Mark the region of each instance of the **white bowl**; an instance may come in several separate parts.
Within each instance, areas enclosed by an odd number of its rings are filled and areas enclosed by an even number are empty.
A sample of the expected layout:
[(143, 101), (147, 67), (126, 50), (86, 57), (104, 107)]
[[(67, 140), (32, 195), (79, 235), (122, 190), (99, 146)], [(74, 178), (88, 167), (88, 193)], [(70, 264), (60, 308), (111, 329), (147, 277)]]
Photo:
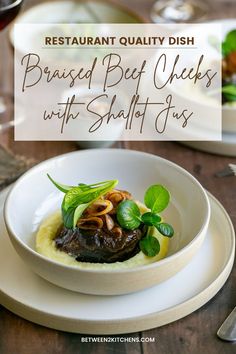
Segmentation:
[(236, 133), (236, 106), (224, 105), (222, 107), (222, 130), (223, 132), (232, 133)]
[[(11, 241), (17, 252), (33, 271), (50, 282), (65, 288), (83, 293), (109, 295), (129, 293), (153, 286), (171, 277), (183, 268), (200, 248), (208, 227), (210, 212), (209, 202), (206, 193), (200, 184), (192, 175), (172, 162), (153, 155), (134, 151), (115, 149), (95, 149), (70, 153), (53, 158), (39, 164), (27, 172), (15, 183), (6, 200), (4, 215)], [(165, 219), (174, 226), (175, 235), (171, 240), (167, 258), (151, 264), (130, 269), (102, 270), (86, 270), (60, 264), (41, 255), (35, 251), (35, 234), (41, 222), (47, 215), (60, 208), (62, 193), (57, 190), (47, 178), (46, 173), (62, 183), (69, 184), (76, 184), (80, 182), (89, 183), (110, 179), (119, 179), (119, 188), (129, 190), (134, 197), (142, 201), (146, 189), (151, 185), (157, 183), (165, 185), (171, 193), (171, 203), (164, 214)]]

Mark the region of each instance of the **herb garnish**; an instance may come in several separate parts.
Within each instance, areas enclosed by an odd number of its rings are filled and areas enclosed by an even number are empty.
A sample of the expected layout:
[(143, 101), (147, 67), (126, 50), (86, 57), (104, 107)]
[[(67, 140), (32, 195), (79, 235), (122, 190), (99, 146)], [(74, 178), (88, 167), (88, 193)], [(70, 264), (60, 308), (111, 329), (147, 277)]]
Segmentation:
[[(221, 48), (223, 60), (222, 65), (222, 91), (223, 103), (226, 102), (230, 103), (236, 101), (236, 86), (234, 77), (236, 73), (236, 67), (235, 63), (236, 53), (236, 28), (227, 33), (226, 37), (222, 43)], [(219, 40), (214, 36), (209, 36), (208, 40), (211, 46), (218, 50), (220, 49)], [(217, 93), (217, 90), (213, 90), (211, 94)]]
[(158, 240), (154, 237), (150, 235), (148, 235), (144, 237), (144, 238), (140, 240), (139, 244), (140, 248), (145, 255), (149, 257), (153, 257), (157, 255), (160, 251), (160, 245)]
[[(168, 206), (170, 198), (170, 195), (167, 189), (161, 185), (151, 185), (147, 190), (145, 194), (144, 201), (146, 207), (152, 210), (141, 215), (138, 205), (132, 200), (126, 200), (122, 202), (118, 205), (117, 212), (117, 219), (121, 227), (131, 230), (138, 228), (142, 223), (150, 227), (155, 227), (163, 236), (170, 237), (174, 236), (174, 231), (172, 226), (166, 223), (162, 222), (162, 218), (158, 213), (164, 210)], [(154, 236), (150, 235), (150, 229), (148, 229), (147, 234), (144, 238), (141, 239), (139, 245), (144, 254), (150, 257), (153, 257), (159, 253), (160, 249), (160, 245), (158, 240)]]
[(231, 53), (236, 51), (236, 29), (234, 29), (227, 33), (225, 40), (222, 43), (222, 50), (223, 56), (226, 56), (230, 54)]
[(94, 184), (87, 185), (82, 183), (77, 186), (68, 186), (60, 184), (56, 182), (48, 175), (49, 178), (56, 187), (65, 194), (62, 204), (61, 208), (62, 212), (63, 222), (66, 228), (70, 229), (75, 228), (78, 221), (85, 209), (103, 195), (114, 188), (118, 182), (117, 180), (113, 180), (101, 182)]
[[(156, 237), (152, 236), (153, 226), (164, 236), (171, 237), (175, 234), (172, 226), (163, 222), (161, 217), (158, 213), (162, 212), (166, 208), (169, 203), (170, 195), (167, 189), (161, 185), (152, 185), (147, 190), (144, 198), (144, 202), (149, 211), (143, 214), (142, 215), (138, 205), (132, 200), (125, 200), (118, 204), (116, 216), (118, 222), (121, 227), (130, 230), (138, 229), (142, 225), (148, 226), (146, 235), (140, 240), (139, 244), (140, 248), (144, 254), (152, 258), (160, 252), (160, 244)], [(49, 174), (48, 177), (49, 179), (59, 190), (65, 194), (61, 207), (63, 222), (66, 228), (71, 229), (76, 227), (78, 221), (86, 209), (99, 198), (114, 188), (117, 184), (119, 180), (110, 180), (88, 185), (81, 183), (76, 186), (69, 186), (61, 184), (53, 180)]]
[(236, 85), (230, 84), (228, 84), (222, 87), (222, 92), (224, 95), (224, 96), (228, 102), (232, 102), (236, 101)]
[[(231, 31), (227, 33), (226, 37), (222, 44), (222, 53), (224, 58), (234, 55), (234, 59), (236, 56), (236, 30), (231, 30)], [(223, 95), (227, 102), (232, 102), (236, 101), (236, 86), (233, 82), (233, 80), (232, 79), (232, 83), (224, 83), (222, 90)], [(235, 72), (235, 64), (234, 66), (234, 74)], [(232, 58), (231, 61), (232, 63)]]

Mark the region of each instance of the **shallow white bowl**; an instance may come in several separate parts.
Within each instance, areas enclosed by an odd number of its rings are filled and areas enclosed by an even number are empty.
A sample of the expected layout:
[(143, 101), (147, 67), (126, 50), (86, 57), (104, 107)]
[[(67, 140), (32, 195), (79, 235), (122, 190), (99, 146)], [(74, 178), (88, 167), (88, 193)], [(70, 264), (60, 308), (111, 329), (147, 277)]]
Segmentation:
[[(55, 284), (68, 289), (84, 293), (108, 295), (129, 293), (153, 286), (171, 277), (184, 267), (199, 249), (204, 239), (208, 226), (210, 214), (210, 208), (208, 198), (205, 191), (196, 179), (185, 170), (169, 161), (149, 154), (134, 151), (113, 149), (94, 149), (66, 154), (48, 160), (34, 167), (25, 174), (15, 183), (6, 200), (4, 215), (7, 228), (13, 245), (20, 256), (29, 266), (32, 270), (47, 280)], [(41, 222), (47, 215), (60, 208), (62, 193), (56, 190), (45, 174), (48, 173), (63, 184), (76, 184), (80, 182), (89, 183), (110, 179), (119, 179), (119, 188), (129, 190), (137, 200), (143, 201), (144, 192), (151, 185), (157, 183), (165, 185), (171, 193), (171, 204), (163, 215), (175, 229), (175, 235), (171, 240), (168, 255), (164, 260), (148, 265), (130, 269), (116, 270), (84, 270), (76, 267), (66, 266), (51, 260), (35, 252), (35, 234)]]
[(236, 106), (223, 105), (222, 108), (222, 128), (223, 132), (234, 133), (236, 133)]

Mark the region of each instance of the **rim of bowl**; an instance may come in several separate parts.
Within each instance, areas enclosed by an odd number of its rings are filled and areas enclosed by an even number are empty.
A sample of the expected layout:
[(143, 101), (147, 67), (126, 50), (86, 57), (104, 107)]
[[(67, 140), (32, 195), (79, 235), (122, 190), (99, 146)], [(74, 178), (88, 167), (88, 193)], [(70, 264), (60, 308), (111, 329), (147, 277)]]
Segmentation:
[[(198, 180), (190, 173), (175, 163), (162, 157), (141, 151), (125, 149), (119, 149), (115, 148), (113, 149), (105, 148), (103, 149), (87, 149), (80, 151), (74, 151), (56, 156), (43, 161), (31, 168), (20, 177), (14, 184), (12, 188), (9, 192), (5, 201), (3, 213), (6, 226), (8, 232), (14, 239), (17, 243), (32, 255), (39, 258), (49, 264), (57, 266), (60, 268), (81, 272), (94, 273), (100, 274), (105, 273), (130, 273), (153, 268), (158, 267), (166, 263), (168, 263), (186, 253), (201, 235), (205, 228), (208, 228), (210, 217), (210, 203), (206, 192)], [(21, 240), (12, 229), (9, 219), (9, 215), (10, 202), (15, 189), (21, 182), (26, 177), (32, 173), (38, 168), (47, 163), (58, 159), (76, 154), (91, 153), (96, 152), (94, 151), (103, 153), (105, 152), (123, 154), (127, 154), (127, 152), (132, 155), (141, 155), (146, 156), (155, 160), (162, 160), (170, 166), (174, 167), (182, 173), (188, 176), (198, 187), (201, 192), (206, 204), (206, 213), (203, 224), (198, 232), (191, 241), (177, 252), (160, 260), (146, 265), (142, 265), (130, 268), (118, 269), (84, 269), (79, 267), (67, 265), (56, 261), (45, 256), (39, 253), (30, 247)]]
[(225, 104), (227, 105), (222, 105), (222, 109), (225, 110), (232, 111), (230, 110), (235, 111), (236, 109), (236, 102), (235, 100), (235, 105), (232, 105), (232, 106)]

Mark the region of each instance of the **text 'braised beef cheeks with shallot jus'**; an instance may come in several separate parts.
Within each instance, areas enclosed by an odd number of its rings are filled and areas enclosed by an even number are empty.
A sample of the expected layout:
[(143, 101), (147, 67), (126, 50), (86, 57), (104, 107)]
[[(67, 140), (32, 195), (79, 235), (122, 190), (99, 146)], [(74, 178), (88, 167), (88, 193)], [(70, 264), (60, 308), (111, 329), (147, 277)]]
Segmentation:
[(56, 248), (72, 257), (79, 262), (108, 263), (121, 262), (129, 259), (142, 251), (147, 257), (153, 257), (159, 253), (160, 249), (160, 245), (158, 239), (155, 235), (160, 234), (167, 237), (172, 237), (174, 233), (172, 226), (164, 222), (159, 213), (167, 207), (170, 199), (170, 195), (167, 189), (163, 186), (158, 184), (150, 186), (145, 193), (144, 200), (145, 205), (139, 202), (134, 200), (132, 195), (128, 191), (116, 189), (117, 180), (111, 180), (88, 185), (88, 184), (81, 183), (76, 186), (71, 186), (63, 185), (55, 181), (48, 175), (51, 181), (64, 195), (63, 201), (61, 207), (63, 224), (59, 227), (54, 239)]

